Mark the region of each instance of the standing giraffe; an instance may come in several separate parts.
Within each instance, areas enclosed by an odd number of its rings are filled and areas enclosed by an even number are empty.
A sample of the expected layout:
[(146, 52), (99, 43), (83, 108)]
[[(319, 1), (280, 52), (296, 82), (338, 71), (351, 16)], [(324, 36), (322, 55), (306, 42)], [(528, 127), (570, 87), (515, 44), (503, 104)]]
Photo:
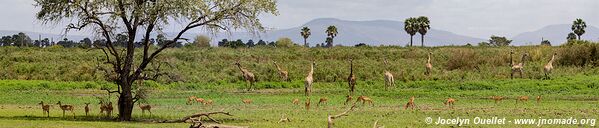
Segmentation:
[(348, 95), (353, 96), (354, 90), (355, 92), (356, 78), (353, 72), (353, 59), (348, 60), (350, 61), (350, 73), (348, 77), (349, 92), (350, 94)]
[[(519, 73), (521, 78), (523, 78), (523, 76), (525, 60), (528, 55), (528, 53), (524, 53), (521, 59), (521, 62), (517, 64), (513, 64), (513, 63), (513, 60), (511, 60), (512, 65), (511, 72), (511, 77), (509, 78), (513, 79), (514, 73), (518, 72)], [(513, 54), (513, 52), (510, 53)]]
[(425, 75), (431, 75), (432, 71), (432, 67), (433, 69), (431, 61), (432, 52), (429, 52), (428, 57), (427, 63), (425, 65), (426, 68)]
[(555, 59), (555, 57), (557, 54), (558, 53), (554, 53), (549, 61), (544, 67), (544, 71), (545, 77), (546, 79), (550, 79), (550, 76), (549, 75), (553, 69), (553, 63)]
[(274, 62), (274, 64), (276, 67), (278, 71), (280, 76), (284, 81), (288, 81), (289, 82), (290, 80), (288, 75), (288, 71), (282, 70), (278, 64), (276, 63), (278, 62)]
[(388, 67), (389, 65), (387, 60), (385, 57), (384, 61), (384, 65), (385, 63), (386, 68), (384, 72), (385, 84), (385, 89), (387, 90), (389, 86), (395, 86), (394, 77), (392, 73), (390, 71), (389, 73)]
[(245, 69), (240, 65), (239, 61), (235, 63), (242, 73), (243, 77), (244, 77), (245, 81), (249, 83), (249, 86), (248, 91), (252, 90), (252, 88), (255, 82), (256, 82), (255, 75), (247, 70), (248, 69)]
[(316, 63), (314, 62), (312, 62), (309, 73), (308, 74), (306, 78), (305, 79), (305, 94), (306, 96), (310, 96), (311, 90), (313, 89), (311, 89), (313, 82), (313, 78), (314, 68), (316, 65)]

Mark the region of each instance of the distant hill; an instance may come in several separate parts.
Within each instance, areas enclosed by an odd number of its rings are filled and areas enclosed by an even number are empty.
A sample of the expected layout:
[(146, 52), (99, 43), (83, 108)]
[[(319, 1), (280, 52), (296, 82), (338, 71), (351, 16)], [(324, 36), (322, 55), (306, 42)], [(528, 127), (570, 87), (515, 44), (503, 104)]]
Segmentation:
[[(542, 40), (542, 38), (546, 40), (549, 40), (552, 44), (553, 45), (557, 45), (565, 43), (567, 39), (566, 38), (568, 34), (568, 33), (572, 32), (571, 29), (571, 25), (569, 24), (558, 24), (556, 25), (551, 25), (547, 26), (535, 31), (522, 33), (513, 37), (512, 40), (514, 45), (539, 45)], [(597, 40), (599, 37), (599, 28), (592, 26), (587, 26), (585, 34), (581, 35), (584, 40)]]
[[(305, 26), (310, 27), (312, 35), (309, 37), (308, 42), (312, 46), (316, 45), (316, 43), (324, 43), (326, 38), (325, 29), (331, 25), (335, 25), (338, 29), (339, 33), (335, 40), (335, 45), (339, 44), (346, 45), (354, 45), (360, 43), (365, 43), (371, 45), (399, 45), (404, 46), (409, 43), (410, 37), (403, 29), (404, 25), (403, 22), (386, 20), (362, 21), (351, 21), (329, 18), (322, 18), (320, 19), (316, 19), (297, 27), (286, 29), (274, 30), (266, 32), (259, 37), (253, 37), (246, 33), (242, 32), (233, 33), (229, 35), (221, 34), (217, 34), (216, 39), (226, 38), (230, 40), (242, 39), (246, 41), (249, 39), (257, 40), (261, 39), (265, 40), (274, 41), (279, 38), (286, 37), (290, 38), (295, 42), (299, 44), (303, 44), (303, 39), (300, 35), (300, 29)], [(433, 28), (425, 35), (425, 45), (430, 46), (453, 45), (463, 45), (468, 43), (475, 44), (484, 40), (480, 39), (456, 34), (446, 31), (435, 29)], [(418, 34), (414, 36), (414, 45), (420, 46), (420, 35)], [(191, 38), (190, 34), (186, 34), (184, 37)]]

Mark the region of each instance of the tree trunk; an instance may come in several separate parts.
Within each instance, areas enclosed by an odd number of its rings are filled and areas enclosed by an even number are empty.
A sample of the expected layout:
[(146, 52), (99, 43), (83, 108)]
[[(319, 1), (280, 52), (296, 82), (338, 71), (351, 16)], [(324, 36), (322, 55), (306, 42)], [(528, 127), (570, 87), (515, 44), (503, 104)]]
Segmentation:
[(421, 46), (424, 47), (424, 36), (425, 35), (421, 34)]
[(305, 37), (304, 40), (304, 45), (305, 47), (309, 47), (307, 43), (307, 39)]
[[(122, 91), (119, 97), (118, 103), (119, 113), (119, 121), (130, 121), (131, 119), (132, 111), (134, 106), (133, 99), (131, 91), (131, 87), (132, 83), (128, 82), (121, 82), (119, 83), (122, 89)], [(125, 80), (120, 80), (123, 81), (127, 81)]]
[(578, 40), (582, 40), (581, 37), (581, 35), (576, 35), (578, 36)]
[(413, 35), (410, 35), (410, 46), (413, 46)]

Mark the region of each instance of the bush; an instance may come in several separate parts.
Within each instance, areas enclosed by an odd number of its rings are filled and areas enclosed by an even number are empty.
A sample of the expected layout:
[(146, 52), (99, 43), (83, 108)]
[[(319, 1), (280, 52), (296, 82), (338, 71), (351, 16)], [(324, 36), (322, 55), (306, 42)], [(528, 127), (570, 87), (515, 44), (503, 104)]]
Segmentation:
[(281, 38), (279, 39), (275, 42), (276, 46), (276, 47), (280, 47), (289, 48), (295, 46), (294, 42), (289, 38)]
[(446, 67), (447, 70), (454, 70), (458, 69), (469, 70), (474, 69), (479, 63), (478, 58), (479, 58), (473, 49), (467, 48), (462, 48), (458, 49), (453, 49), (445, 67)]
[(561, 65), (572, 66), (578, 66), (582, 67), (587, 66), (594, 66), (592, 67), (598, 66), (599, 62), (599, 54), (597, 51), (599, 47), (598, 43), (591, 43), (587, 41), (570, 41), (569, 43), (562, 47), (558, 54), (559, 58), (557, 62)]

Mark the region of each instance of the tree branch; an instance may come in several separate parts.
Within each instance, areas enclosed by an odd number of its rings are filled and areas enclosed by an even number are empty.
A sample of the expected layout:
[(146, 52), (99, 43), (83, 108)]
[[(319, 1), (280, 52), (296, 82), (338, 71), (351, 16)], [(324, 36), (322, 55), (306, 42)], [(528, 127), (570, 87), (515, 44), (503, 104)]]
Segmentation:
[(159, 121), (159, 123), (173, 123), (184, 122), (193, 118), (202, 117), (206, 117), (215, 122), (220, 124), (221, 123), (211, 118), (210, 115), (221, 114), (230, 116), (234, 116), (229, 113), (230, 112), (224, 112), (222, 109), (221, 111), (213, 112), (203, 113), (199, 113), (193, 114), (189, 116), (184, 117), (180, 119), (172, 120), (167, 120)]
[(328, 119), (327, 117), (328, 123), (328, 128), (332, 128), (334, 124), (334, 119), (339, 118), (343, 116), (347, 116), (348, 114), (348, 112), (352, 111), (356, 106), (356, 102), (354, 102), (352, 106), (347, 110), (339, 114), (335, 115), (328, 115)]

